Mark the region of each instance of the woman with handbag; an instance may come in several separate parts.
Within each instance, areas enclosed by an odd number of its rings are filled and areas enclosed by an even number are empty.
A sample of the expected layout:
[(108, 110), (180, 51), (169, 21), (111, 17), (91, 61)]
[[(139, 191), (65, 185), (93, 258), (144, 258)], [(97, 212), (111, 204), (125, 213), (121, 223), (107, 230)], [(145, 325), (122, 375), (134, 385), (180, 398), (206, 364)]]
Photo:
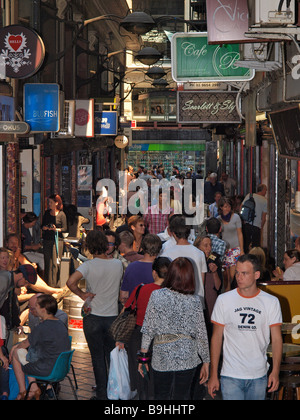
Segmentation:
[[(143, 335), (141, 349), (138, 355), (139, 363), (139, 372), (144, 377), (145, 371), (149, 372), (149, 363), (151, 362), (154, 381), (154, 400), (187, 400), (191, 398), (191, 385), (198, 366), (202, 363), (202, 367), (200, 371), (200, 385), (208, 381), (209, 371), (209, 350), (207, 334), (201, 301), (199, 296), (195, 294), (195, 278), (193, 264), (189, 259), (180, 257), (175, 259), (169, 267), (166, 278), (161, 289), (153, 292), (150, 297), (141, 331)], [(149, 351), (153, 339), (152, 360)]]
[[(143, 285), (139, 292), (138, 298), (136, 300), (136, 293), (139, 286), (135, 288), (125, 304), (125, 309), (136, 305), (137, 309), (136, 321), (136, 325), (128, 343), (128, 359), (131, 388), (132, 391), (137, 390), (139, 400), (144, 400), (153, 399), (153, 380), (151, 372), (148, 376), (150, 381), (141, 377), (138, 372), (137, 352), (141, 347), (142, 334), (141, 331), (148, 302), (153, 291), (161, 288), (161, 284), (164, 282), (168, 268), (172, 261), (165, 257), (159, 257), (154, 260), (152, 267), (153, 271), (152, 272), (155, 283)], [(116, 342), (116, 346), (120, 348), (124, 348), (124, 343)]]

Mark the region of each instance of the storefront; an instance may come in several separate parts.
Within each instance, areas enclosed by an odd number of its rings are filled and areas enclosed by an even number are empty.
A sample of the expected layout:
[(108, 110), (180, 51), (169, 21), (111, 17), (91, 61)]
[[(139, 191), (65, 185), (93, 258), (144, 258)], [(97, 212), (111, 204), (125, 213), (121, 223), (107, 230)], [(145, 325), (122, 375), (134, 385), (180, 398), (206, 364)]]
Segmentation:
[(164, 170), (166, 177), (170, 177), (172, 174), (172, 170), (173, 166), (177, 166), (180, 172), (195, 171), (201, 170), (205, 174), (205, 167), (206, 145), (205, 141), (198, 141), (200, 142), (190, 143), (167, 142), (151, 143), (136, 143), (129, 149), (128, 160), (128, 164), (133, 166), (135, 169), (140, 165), (148, 169), (152, 169), (154, 165), (157, 167), (162, 166)]

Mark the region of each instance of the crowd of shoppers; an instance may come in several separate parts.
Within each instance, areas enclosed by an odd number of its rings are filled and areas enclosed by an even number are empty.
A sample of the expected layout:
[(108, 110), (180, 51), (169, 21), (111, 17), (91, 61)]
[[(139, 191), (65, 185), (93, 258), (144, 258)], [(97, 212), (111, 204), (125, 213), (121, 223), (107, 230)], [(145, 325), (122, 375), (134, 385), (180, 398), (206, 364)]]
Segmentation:
[[(223, 399), (264, 399), (267, 391), (277, 390), (282, 343), (280, 329), (282, 319), (279, 301), (258, 289), (256, 282), (266, 270), (265, 261), (259, 258), (260, 244), (253, 249), (254, 237), (252, 230), (248, 246), (253, 252), (244, 255), (245, 230), (237, 209), (237, 202), (226, 196), (235, 192), (235, 182), (224, 175), (219, 183), (216, 174), (210, 174), (204, 185), (205, 203), (210, 206), (204, 231), (195, 238), (185, 215), (174, 214), (176, 197), (159, 190), (157, 202), (148, 201), (146, 214), (130, 215), (120, 231), (109, 230), (106, 223), (88, 232), (85, 242), (87, 259), (70, 275), (67, 283), (68, 289), (85, 301), (84, 332), (91, 355), (96, 384), (96, 399), (107, 399), (107, 383), (111, 352), (115, 346), (127, 349), (131, 389), (137, 391), (137, 399), (190, 399), (194, 392), (195, 382), (202, 385), (208, 382), (208, 393), (213, 398), (220, 389)], [(10, 356), (6, 350), (4, 334), (0, 335), (0, 358), (3, 362), (2, 372), (7, 371), (8, 359), (12, 362), (20, 390), (17, 399), (23, 399), (25, 390), (25, 374), (49, 374), (60, 352), (69, 349), (70, 343), (64, 323), (60, 320), (55, 297), (66, 292), (59, 288), (59, 269), (64, 245), (63, 234), (73, 229), (77, 236), (81, 225), (90, 221), (79, 216), (74, 208), (64, 211), (62, 200), (57, 194), (49, 198), (49, 208), (43, 216), (41, 226), (43, 238), (44, 280), (36, 273), (35, 261), (28, 263), (17, 250), (0, 249), (0, 308), (13, 296), (17, 306), (20, 287), (33, 289), (34, 300), (28, 296), (29, 310), (39, 316), (43, 322), (34, 328), (26, 341), (12, 348)], [(136, 326), (128, 344), (114, 341), (109, 332), (110, 327), (122, 309), (134, 305), (136, 289), (142, 285), (138, 296)], [(300, 254), (287, 251), (285, 258), (286, 280), (290, 270), (298, 270)], [(270, 335), (273, 343), (273, 368), (268, 378), (266, 352)], [(38, 399), (41, 391), (34, 385), (28, 397)], [(265, 205), (258, 206), (261, 210), (260, 221), (262, 230), (265, 217)], [(40, 246), (30, 248), (30, 236), (26, 240), (26, 250), (39, 250)], [(138, 177), (129, 172), (128, 184)], [(261, 198), (267, 191), (261, 186), (258, 194)], [(220, 382), (219, 366), (221, 353), (223, 358)], [(251, 382), (251, 387), (245, 391), (245, 383)], [(84, 278), (86, 289), (80, 288)], [(252, 356), (256, 363), (248, 363)], [(193, 196), (190, 202), (197, 203)], [(3, 395), (7, 394), (7, 386)]]

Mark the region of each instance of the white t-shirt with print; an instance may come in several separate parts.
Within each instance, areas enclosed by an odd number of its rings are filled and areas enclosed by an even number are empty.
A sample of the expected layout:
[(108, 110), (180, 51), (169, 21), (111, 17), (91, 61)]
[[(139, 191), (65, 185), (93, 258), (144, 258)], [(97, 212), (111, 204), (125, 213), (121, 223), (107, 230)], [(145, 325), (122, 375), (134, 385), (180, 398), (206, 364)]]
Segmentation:
[(257, 379), (266, 375), (268, 370), (267, 356), (266, 354), (268, 346), (270, 342), (270, 327), (282, 324), (282, 315), (279, 300), (275, 297), (265, 292), (260, 290), (256, 296), (250, 298), (246, 298), (239, 294), (238, 288), (219, 296), (216, 302), (211, 319), (213, 323), (224, 326), (223, 363), (221, 375), (241, 379)]

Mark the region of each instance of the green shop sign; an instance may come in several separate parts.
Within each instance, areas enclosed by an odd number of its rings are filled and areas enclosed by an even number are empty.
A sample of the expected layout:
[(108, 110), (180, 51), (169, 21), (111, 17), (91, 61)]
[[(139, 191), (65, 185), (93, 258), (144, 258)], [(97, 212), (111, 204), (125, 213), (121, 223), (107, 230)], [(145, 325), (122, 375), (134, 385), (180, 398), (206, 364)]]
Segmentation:
[(206, 151), (206, 142), (200, 143), (198, 142), (194, 144), (178, 143), (149, 143), (134, 143), (130, 148), (130, 152), (161, 152), (172, 151), (176, 152), (185, 151), (183, 152), (190, 151)]
[(239, 67), (234, 63), (240, 59), (240, 44), (208, 45), (207, 33), (177, 33), (173, 35), (171, 43), (172, 55), (172, 76), (175, 81), (179, 83), (186, 82), (212, 82), (248, 81), (254, 78), (255, 72), (253, 69)]

